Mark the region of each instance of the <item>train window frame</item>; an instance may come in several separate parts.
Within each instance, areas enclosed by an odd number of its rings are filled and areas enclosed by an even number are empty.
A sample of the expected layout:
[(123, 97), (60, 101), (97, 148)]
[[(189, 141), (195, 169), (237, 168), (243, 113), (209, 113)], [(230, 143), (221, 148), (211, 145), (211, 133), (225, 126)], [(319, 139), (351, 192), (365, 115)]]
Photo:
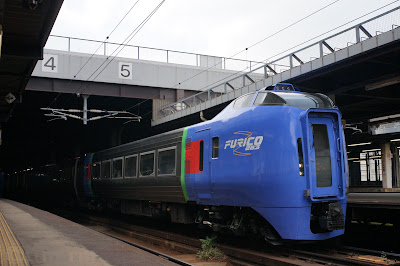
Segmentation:
[[(252, 92), (241, 96), (236, 99), (233, 104), (233, 109), (240, 109), (252, 106), (253, 101), (254, 103), (254, 98), (256, 94), (256, 92)], [(244, 104), (241, 103), (241, 104), (237, 106), (240, 102), (239, 102), (242, 98), (246, 98), (243, 102)], [(246, 102), (247, 98), (249, 99), (251, 98), (252, 99), (248, 102)], [(248, 97), (251, 96), (252, 94), (252, 97)]]
[[(111, 180), (112, 168), (112, 160), (110, 159), (111, 160), (107, 160), (101, 161), (101, 175), (100, 179), (103, 180)], [(103, 167), (102, 169), (103, 164), (106, 164), (104, 163), (109, 163), (110, 165), (110, 169), (109, 178), (103, 178)]]
[[(270, 91), (262, 91), (258, 92), (252, 104), (254, 106), (283, 106), (288, 105), (287, 101), (283, 98), (275, 93)], [(272, 103), (263, 103), (264, 101), (268, 96), (268, 95), (272, 95), (278, 100), (280, 100), (280, 102)], [(265, 96), (261, 102), (257, 100), (263, 96), (264, 94)]]
[[(216, 136), (212, 138), (212, 159), (218, 159), (219, 157), (219, 138), (220, 137)], [(217, 145), (216, 147), (215, 145), (215, 140)]]
[[(91, 166), (91, 179), (94, 180), (98, 180), (102, 178), (100, 178), (101, 176), (101, 161), (97, 161), (99, 162), (92, 163)], [(94, 169), (94, 165), (99, 165), (99, 176), (95, 178), (93, 177)]]
[[(175, 176), (177, 172), (177, 146), (173, 146), (169, 147), (160, 149), (157, 150), (157, 176)], [(172, 174), (160, 174), (159, 171), (159, 161), (160, 163), (159, 157), (159, 153), (161, 152), (168, 151), (170, 150), (174, 150), (175, 163), (174, 164), (174, 170)]]
[[(137, 178), (138, 176), (138, 162), (139, 156), (136, 154), (132, 155), (126, 156), (124, 158), (124, 170), (123, 168), (124, 172), (124, 178)], [(126, 173), (126, 168), (125, 168), (127, 164), (126, 165), (126, 160), (131, 158), (135, 157), (136, 157), (136, 162), (135, 175), (133, 176), (127, 176)]]
[[(124, 157), (116, 157), (118, 158), (113, 158), (112, 161), (111, 178), (113, 180), (119, 179), (123, 179), (124, 173), (123, 174), (124, 168)], [(116, 161), (117, 160), (121, 160), (122, 162), (121, 169), (122, 167), (121, 172), (121, 176), (119, 177), (115, 177), (114, 179), (114, 161)]]
[[(145, 152), (139, 154), (140, 159), (139, 160), (139, 165), (138, 169), (139, 173), (139, 177), (156, 177), (156, 170), (155, 172), (156, 164), (156, 150), (151, 151)], [(141, 171), (142, 161), (142, 156), (147, 155), (149, 154), (153, 154), (153, 170), (152, 174), (148, 175), (142, 175)]]

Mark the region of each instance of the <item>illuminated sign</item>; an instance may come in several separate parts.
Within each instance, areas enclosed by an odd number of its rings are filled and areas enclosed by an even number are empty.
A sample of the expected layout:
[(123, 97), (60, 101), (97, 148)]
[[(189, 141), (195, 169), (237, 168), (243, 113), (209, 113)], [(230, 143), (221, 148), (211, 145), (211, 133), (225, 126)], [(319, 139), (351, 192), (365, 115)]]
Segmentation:
[(400, 121), (394, 121), (390, 122), (382, 123), (370, 125), (370, 128), (372, 135), (379, 135), (383, 134), (396, 133), (400, 132)]

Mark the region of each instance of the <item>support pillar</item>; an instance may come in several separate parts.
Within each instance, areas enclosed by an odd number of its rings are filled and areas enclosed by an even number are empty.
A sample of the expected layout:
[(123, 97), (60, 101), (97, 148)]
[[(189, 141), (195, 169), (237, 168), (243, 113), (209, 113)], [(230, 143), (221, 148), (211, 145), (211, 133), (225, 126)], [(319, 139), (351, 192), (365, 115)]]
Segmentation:
[(393, 156), (391, 152), (390, 145), (390, 141), (389, 143), (385, 143), (381, 144), (381, 151), (382, 171), (382, 187), (385, 188), (392, 188), (392, 160)]
[(393, 167), (393, 176), (392, 180), (393, 184), (392, 183), (393, 187), (398, 188), (400, 187), (400, 163), (399, 165), (400, 160), (399, 155), (399, 151), (397, 143), (394, 143), (396, 144), (392, 147), (393, 151), (393, 161), (392, 159)]

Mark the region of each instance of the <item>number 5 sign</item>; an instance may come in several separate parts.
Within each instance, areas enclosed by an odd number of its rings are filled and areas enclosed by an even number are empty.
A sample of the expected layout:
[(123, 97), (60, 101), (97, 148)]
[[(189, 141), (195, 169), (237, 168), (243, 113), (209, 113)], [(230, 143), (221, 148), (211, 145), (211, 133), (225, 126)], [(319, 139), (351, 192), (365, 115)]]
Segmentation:
[(58, 71), (58, 55), (44, 54), (42, 64), (42, 71), (45, 72), (50, 72), (57, 73)]
[(132, 63), (129, 63), (119, 62), (118, 69), (118, 77), (122, 79), (132, 79)]

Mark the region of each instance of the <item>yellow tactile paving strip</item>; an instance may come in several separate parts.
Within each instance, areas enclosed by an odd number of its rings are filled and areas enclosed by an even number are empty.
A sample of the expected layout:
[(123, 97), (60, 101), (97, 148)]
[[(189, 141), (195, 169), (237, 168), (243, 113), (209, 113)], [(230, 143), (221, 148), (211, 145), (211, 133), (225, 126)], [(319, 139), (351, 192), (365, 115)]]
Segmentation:
[(15, 237), (9, 226), (2, 213), (0, 211), (0, 265), (10, 265), (8, 266), (14, 265), (23, 265), (28, 266), (25, 256), (24, 252), (19, 243)]

